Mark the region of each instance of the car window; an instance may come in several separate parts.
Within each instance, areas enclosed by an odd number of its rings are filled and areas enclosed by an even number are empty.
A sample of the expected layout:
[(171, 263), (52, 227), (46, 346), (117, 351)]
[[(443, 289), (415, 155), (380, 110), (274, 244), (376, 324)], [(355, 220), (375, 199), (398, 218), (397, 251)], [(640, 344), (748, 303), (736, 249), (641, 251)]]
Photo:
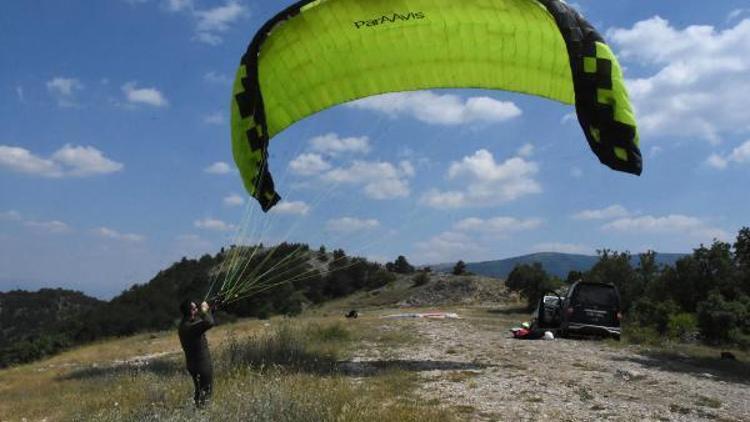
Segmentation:
[(598, 306), (617, 306), (619, 302), (614, 287), (599, 285), (593, 285), (581, 284), (576, 290), (574, 299), (575, 303)]

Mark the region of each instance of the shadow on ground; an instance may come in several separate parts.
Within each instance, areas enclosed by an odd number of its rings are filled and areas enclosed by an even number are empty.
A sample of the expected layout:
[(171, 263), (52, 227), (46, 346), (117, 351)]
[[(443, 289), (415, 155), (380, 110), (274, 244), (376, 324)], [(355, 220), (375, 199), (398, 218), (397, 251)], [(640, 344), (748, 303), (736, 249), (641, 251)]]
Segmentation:
[(733, 360), (723, 360), (718, 357), (692, 357), (664, 351), (651, 351), (635, 356), (625, 356), (614, 360), (626, 361), (636, 363), (646, 368), (693, 375), (700, 378), (712, 379), (739, 384), (750, 385), (750, 363)]
[(520, 306), (507, 307), (492, 309), (488, 309), (486, 312), (492, 314), (505, 315), (530, 314), (530, 311), (525, 306), (519, 305)]
[(478, 363), (450, 361), (420, 360), (374, 360), (372, 361), (346, 361), (338, 362), (336, 366), (337, 372), (344, 375), (357, 376), (374, 376), (386, 372), (396, 370), (415, 372), (419, 372), (437, 370), (481, 370), (496, 365), (490, 365)]
[(137, 376), (141, 374), (148, 373), (160, 376), (171, 376), (185, 372), (184, 363), (171, 359), (156, 359), (145, 362), (114, 364), (99, 366), (89, 366), (82, 368), (76, 369), (63, 375), (58, 376), (56, 380), (81, 380), (99, 378), (127, 376)]

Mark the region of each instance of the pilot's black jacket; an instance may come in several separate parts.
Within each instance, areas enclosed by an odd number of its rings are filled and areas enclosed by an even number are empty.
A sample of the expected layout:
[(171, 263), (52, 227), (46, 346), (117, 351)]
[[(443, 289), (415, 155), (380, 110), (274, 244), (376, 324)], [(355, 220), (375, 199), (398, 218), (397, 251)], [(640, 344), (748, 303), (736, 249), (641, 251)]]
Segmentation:
[(200, 314), (196, 319), (183, 318), (179, 326), (178, 332), (180, 340), (185, 356), (187, 369), (193, 378), (195, 389), (195, 394), (194, 398), (196, 405), (201, 406), (209, 399), (211, 395), (213, 376), (212, 362), (205, 333), (206, 331), (214, 326), (214, 320), (209, 310), (206, 314)]

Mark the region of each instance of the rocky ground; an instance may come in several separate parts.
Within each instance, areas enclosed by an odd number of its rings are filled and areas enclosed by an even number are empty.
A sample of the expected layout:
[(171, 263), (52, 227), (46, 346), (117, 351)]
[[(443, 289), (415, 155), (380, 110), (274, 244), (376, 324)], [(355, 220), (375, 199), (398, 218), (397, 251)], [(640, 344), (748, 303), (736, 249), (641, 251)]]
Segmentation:
[(739, 375), (742, 371), (733, 371), (732, 365), (745, 365), (739, 362), (718, 362), (724, 365), (705, 365), (687, 356), (661, 354), (635, 346), (623, 346), (601, 341), (557, 339), (553, 341), (512, 340), (507, 331), (514, 319), (498, 310), (467, 310), (462, 320), (433, 320), (423, 319), (381, 320), (382, 332), (406, 332), (413, 336), (413, 341), (384, 348), (371, 345), (358, 352), (349, 369), (364, 373), (390, 365), (418, 372), (421, 381), (420, 394), (425, 400), (456, 409), (469, 420), (528, 421), (594, 421), (602, 420), (625, 421), (694, 421), (699, 420), (750, 421), (750, 380)]

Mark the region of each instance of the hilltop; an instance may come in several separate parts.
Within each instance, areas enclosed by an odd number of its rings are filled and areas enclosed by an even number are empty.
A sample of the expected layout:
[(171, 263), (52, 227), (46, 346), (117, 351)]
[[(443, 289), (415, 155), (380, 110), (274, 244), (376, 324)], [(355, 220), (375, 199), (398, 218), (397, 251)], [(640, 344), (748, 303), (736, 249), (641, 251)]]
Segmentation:
[(42, 289), (36, 292), (17, 290), (4, 293), (0, 292), (0, 367), (9, 364), (36, 359), (71, 345), (74, 341), (75, 334), (80, 328), (85, 315), (106, 303), (79, 292), (61, 289)]
[[(541, 263), (546, 271), (551, 275), (565, 279), (570, 271), (587, 272), (599, 261), (599, 256), (550, 252), (541, 252), (515, 257), (486, 261), (466, 263), (466, 269), (473, 273), (489, 277), (506, 278), (511, 271), (518, 265), (526, 264)], [(662, 265), (673, 266), (681, 258), (688, 254), (670, 253), (657, 253), (656, 258), (657, 264)], [(456, 263), (442, 263), (430, 266), (435, 270), (450, 272)], [(633, 255), (631, 259), (631, 265), (638, 266), (638, 255)]]
[(236, 249), (222, 250), (215, 255), (205, 255), (198, 259), (183, 259), (158, 273), (147, 283), (134, 285), (107, 302), (88, 297), (79, 292), (45, 289), (35, 292), (15, 291), (0, 295), (0, 314), (3, 334), (0, 346), (0, 366), (31, 361), (75, 345), (111, 337), (128, 336), (142, 332), (171, 329), (179, 318), (178, 305), (185, 297), (200, 300), (227, 277), (228, 262), (234, 260), (234, 266), (246, 265), (257, 273), (268, 272), (279, 280), (273, 288), (223, 307), (220, 316), (227, 321), (245, 317), (267, 318), (277, 315), (295, 316), (306, 309), (341, 299), (356, 307), (421, 305), (451, 303), (469, 303), (495, 300), (508, 294), (498, 280), (479, 277), (462, 278), (443, 275), (427, 275), (437, 282), (420, 285), (414, 280), (416, 274), (402, 274), (385, 270), (384, 266), (356, 257), (348, 257), (343, 250), (325, 251), (311, 251), (306, 244), (282, 244), (275, 247), (258, 247), (251, 259)]
[[(186, 373), (176, 334), (172, 330), (115, 339), (77, 348), (34, 364), (0, 370), (0, 420), (168, 420), (173, 421), (206, 420), (301, 421), (305, 420), (416, 421), (591, 420), (748, 420), (750, 409), (745, 393), (750, 375), (746, 353), (734, 351), (739, 361), (721, 361), (717, 350), (682, 348), (665, 349), (579, 340), (523, 341), (510, 338), (508, 329), (529, 316), (519, 312), (513, 297), (480, 304), (445, 304), (438, 309), (457, 313), (460, 319), (382, 318), (397, 313), (433, 311), (435, 306), (412, 308), (381, 306), (362, 302), (367, 296), (381, 298), (390, 292), (398, 303), (420, 292), (434, 291), (441, 282), (436, 279), (416, 288), (408, 286), (407, 277), (401, 277), (391, 289), (375, 295), (356, 294), (309, 309), (294, 317), (276, 317), (266, 320), (246, 319), (222, 324), (208, 333), (216, 370), (215, 401), (205, 410), (196, 413), (191, 404), (192, 383)], [(366, 305), (356, 320), (346, 320), (342, 314), (354, 304)], [(469, 285), (483, 280), (467, 277), (452, 279)]]

